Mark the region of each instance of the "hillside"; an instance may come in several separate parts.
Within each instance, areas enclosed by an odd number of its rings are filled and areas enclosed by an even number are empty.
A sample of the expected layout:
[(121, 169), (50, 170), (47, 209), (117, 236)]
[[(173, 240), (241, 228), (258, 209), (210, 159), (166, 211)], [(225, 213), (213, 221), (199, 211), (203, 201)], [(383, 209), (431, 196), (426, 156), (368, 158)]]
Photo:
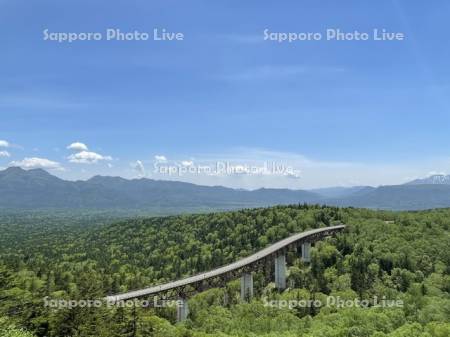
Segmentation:
[[(87, 227), (81, 224), (62, 231), (52, 222), (51, 217), (37, 217), (31, 222), (30, 217), (0, 218), (0, 249), (0, 329), (3, 315), (17, 326), (26, 328), (37, 336), (86, 336), (223, 337), (288, 337), (299, 336), (344, 337), (348, 336), (387, 337), (447, 337), (450, 332), (450, 221), (450, 209), (409, 213), (303, 206), (279, 207), (230, 212), (145, 219), (131, 219), (113, 224), (102, 224)], [(250, 304), (239, 301), (239, 278), (224, 286), (212, 289), (189, 298), (190, 316), (185, 324), (175, 325), (175, 308), (156, 309), (106, 308), (85, 308), (54, 310), (42, 307), (42, 299), (47, 296), (52, 299), (87, 299), (139, 288), (193, 274), (234, 261), (289, 235), (310, 228), (331, 225), (340, 222), (347, 223), (346, 233), (317, 243), (312, 251), (311, 265), (302, 264), (294, 251), (288, 254), (290, 288), (280, 294), (273, 289), (273, 270), (268, 273), (255, 273), (255, 298)], [(267, 305), (273, 303), (313, 299), (325, 302), (329, 297), (372, 303), (374, 296), (402, 302), (403, 306), (374, 307), (353, 305), (340, 308), (335, 306), (292, 307)]]

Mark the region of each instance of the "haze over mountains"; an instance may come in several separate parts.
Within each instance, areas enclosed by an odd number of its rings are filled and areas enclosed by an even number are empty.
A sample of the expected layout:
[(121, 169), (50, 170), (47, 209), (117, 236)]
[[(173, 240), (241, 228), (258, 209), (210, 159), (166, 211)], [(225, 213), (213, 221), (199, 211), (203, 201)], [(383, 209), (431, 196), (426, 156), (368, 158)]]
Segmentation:
[(208, 210), (218, 210), (265, 206), (280, 204), (311, 203), (346, 206), (401, 210), (407, 210), (450, 207), (450, 176), (435, 175), (425, 179), (420, 179), (401, 185), (374, 187), (363, 186), (347, 188), (335, 187), (308, 191), (302, 190), (276, 189), (240, 190), (217, 186), (201, 186), (188, 183), (172, 181), (161, 181), (143, 178), (130, 180), (118, 177), (96, 176), (86, 181), (66, 181), (52, 175), (41, 169), (26, 170), (16, 167), (11, 167), (0, 172), (0, 208), (30, 209), (51, 208), (78, 209), (82, 208), (97, 209), (145, 209), (157, 212), (178, 212)]

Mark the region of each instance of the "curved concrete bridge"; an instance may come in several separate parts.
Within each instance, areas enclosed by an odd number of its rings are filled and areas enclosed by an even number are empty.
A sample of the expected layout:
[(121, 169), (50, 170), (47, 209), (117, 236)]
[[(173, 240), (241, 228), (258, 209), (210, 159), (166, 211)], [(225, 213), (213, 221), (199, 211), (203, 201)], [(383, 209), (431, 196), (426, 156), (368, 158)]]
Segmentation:
[(303, 261), (310, 262), (310, 251), (311, 243), (317, 241), (341, 231), (345, 228), (345, 225), (338, 225), (329, 227), (319, 228), (296, 234), (280, 241), (254, 254), (230, 264), (202, 273), (175, 281), (143, 289), (115, 295), (108, 296), (106, 300), (110, 302), (118, 302), (137, 298), (155, 296), (165, 294), (175, 293), (184, 305), (178, 307), (177, 319), (180, 321), (185, 319), (188, 314), (187, 301), (186, 299), (189, 292), (199, 292), (212, 287), (222, 286), (231, 280), (241, 277), (241, 298), (245, 300), (253, 297), (253, 278), (251, 273), (270, 263), (275, 262), (275, 284), (278, 289), (282, 290), (286, 288), (286, 252), (292, 249), (297, 249), (301, 247), (301, 256)]

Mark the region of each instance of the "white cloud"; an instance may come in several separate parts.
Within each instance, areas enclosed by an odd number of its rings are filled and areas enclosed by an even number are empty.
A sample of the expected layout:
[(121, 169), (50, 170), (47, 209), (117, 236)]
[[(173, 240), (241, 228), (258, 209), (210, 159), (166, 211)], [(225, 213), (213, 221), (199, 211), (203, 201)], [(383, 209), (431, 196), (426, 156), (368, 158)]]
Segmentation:
[(188, 167), (186, 166), (191, 166), (193, 165), (193, 161), (190, 161), (186, 160), (181, 162), (182, 165)]
[(9, 147), (10, 145), (8, 141), (4, 140), (0, 140), (0, 147)]
[(131, 164), (131, 165), (136, 172), (137, 172), (139, 178), (140, 177), (144, 177), (146, 176), (146, 172), (145, 168), (143, 164), (140, 160), (137, 160), (137, 161)]
[(0, 151), (0, 157), (10, 157), (10, 153), (7, 151)]
[(427, 177), (437, 175), (447, 175), (447, 173), (443, 171), (431, 171), (425, 176)]
[(25, 169), (32, 169), (39, 168), (51, 170), (64, 170), (60, 163), (43, 158), (33, 157), (29, 158), (24, 158), (23, 160), (19, 161), (13, 161), (8, 165), (13, 166), (17, 166), (21, 167)]
[(66, 149), (77, 151), (88, 151), (88, 147), (83, 143), (79, 142), (75, 142), (66, 147), (68, 148)]
[(112, 160), (112, 156), (104, 156), (100, 154), (94, 152), (86, 151), (80, 151), (82, 152), (75, 153), (71, 155), (68, 157), (69, 161), (73, 163), (84, 164), (92, 164), (96, 163), (100, 161), (108, 161)]
[(201, 185), (220, 185), (229, 187), (254, 189), (263, 187), (272, 188), (304, 189), (335, 186), (345, 186), (368, 185), (375, 186), (400, 184), (425, 175), (431, 171), (440, 172), (446, 172), (450, 166), (450, 161), (447, 157), (433, 158), (419, 162), (398, 162), (382, 163), (376, 162), (340, 161), (330, 160), (326, 158), (315, 158), (306, 156), (300, 153), (275, 151), (255, 148), (233, 148), (221, 153), (193, 153), (191, 158), (195, 158), (193, 165), (188, 167), (182, 165), (182, 158), (178, 161), (175, 157), (173, 163), (163, 170), (153, 170), (153, 178), (160, 179), (180, 180)]
[(155, 155), (154, 157), (156, 161), (161, 162), (166, 162), (167, 160), (167, 158), (163, 155)]

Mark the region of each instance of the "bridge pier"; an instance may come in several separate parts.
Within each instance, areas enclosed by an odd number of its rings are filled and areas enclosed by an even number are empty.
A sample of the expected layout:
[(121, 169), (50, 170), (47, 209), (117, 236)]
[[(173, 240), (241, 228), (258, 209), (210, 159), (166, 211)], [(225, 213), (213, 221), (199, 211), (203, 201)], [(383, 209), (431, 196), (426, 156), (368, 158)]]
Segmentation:
[(177, 322), (181, 322), (185, 320), (186, 320), (189, 314), (189, 310), (188, 303), (186, 298), (181, 297), (178, 299), (177, 308)]
[(253, 275), (250, 273), (244, 273), (241, 277), (241, 300), (245, 301), (249, 301), (253, 296)]
[(286, 289), (286, 256), (287, 255), (284, 254), (276, 256), (275, 261), (275, 284), (277, 289), (281, 291), (282, 290)]
[(305, 262), (309, 263), (311, 260), (310, 252), (311, 248), (311, 243), (309, 242), (304, 242), (306, 243), (302, 243), (301, 248), (301, 259), (304, 263)]

